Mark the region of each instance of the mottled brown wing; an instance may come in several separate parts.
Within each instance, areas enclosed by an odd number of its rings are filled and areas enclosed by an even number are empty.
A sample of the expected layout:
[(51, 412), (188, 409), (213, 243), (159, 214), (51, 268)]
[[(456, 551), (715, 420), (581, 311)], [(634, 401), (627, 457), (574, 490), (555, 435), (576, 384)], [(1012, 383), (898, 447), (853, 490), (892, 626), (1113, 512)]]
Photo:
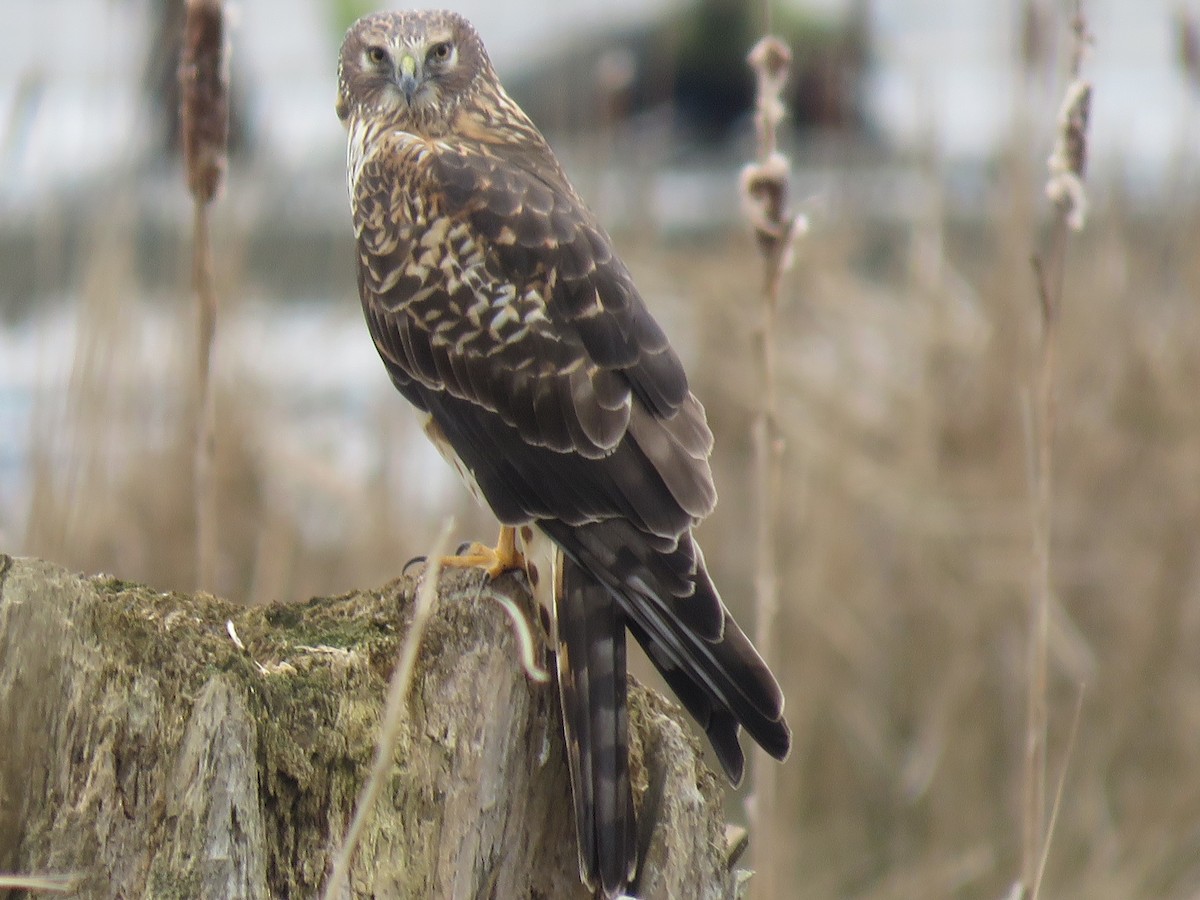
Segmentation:
[(543, 292), (547, 314), (560, 338), (582, 348), (591, 363), (603, 370), (618, 371), (644, 405), (661, 419), (675, 415), (688, 396), (688, 378), (663, 332), (648, 311), (626, 267), (614, 253), (610, 239), (562, 175), (544, 142), (532, 141), (519, 146), (493, 145), (480, 150), (461, 149), (438, 154), (435, 168), (450, 214), (467, 216), (476, 235), (489, 246), (502, 276), (518, 285), (547, 283)]
[(713, 441), (700, 405), (690, 393), (680, 364), (603, 234), (569, 186), (546, 180), (557, 164), (520, 167), (518, 151), (468, 150), (438, 145), (435, 150), (377, 156), (364, 165), (354, 189), (360, 288), (370, 329), (399, 389), (425, 410), (434, 406), (441, 429), (496, 460), (494, 478), (476, 476), (494, 511), (506, 522), (548, 517), (575, 524), (616, 516), (629, 518), (651, 534), (677, 536), (713, 509), (716, 500), (707, 459)]
[[(398, 388), (430, 415), (502, 523), (535, 522), (587, 576), (606, 589), (620, 608), (619, 619), (600, 628), (600, 618), (571, 607), (566, 618), (580, 626), (561, 634), (569, 659), (591, 671), (615, 672), (620, 662), (611, 641), (593, 639), (623, 620), (703, 727), (731, 779), (739, 779), (744, 765), (737, 734), (742, 726), (774, 756), (785, 756), (790, 743), (779, 686), (720, 602), (689, 530), (716, 502), (707, 459), (713, 441), (699, 404), (688, 391), (682, 370), (604, 235), (559, 174), (552, 158), (526, 148), (466, 150), (439, 146), (407, 165), (391, 156), (365, 166), (356, 191), (362, 299), (373, 336)], [(590, 723), (620, 698), (607, 688), (597, 693), (573, 683), (585, 670), (568, 667), (563, 716), (583, 734), (573, 777), (583, 848), (601, 881), (622, 871), (628, 860), (624, 833), (600, 826), (621, 821), (622, 798)]]

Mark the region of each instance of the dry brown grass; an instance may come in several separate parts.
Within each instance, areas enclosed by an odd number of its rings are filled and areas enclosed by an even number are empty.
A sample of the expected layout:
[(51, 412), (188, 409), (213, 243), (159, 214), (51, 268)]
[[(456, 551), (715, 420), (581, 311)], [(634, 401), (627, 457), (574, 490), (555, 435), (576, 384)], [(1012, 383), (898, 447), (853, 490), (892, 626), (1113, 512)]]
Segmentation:
[[(810, 896), (999, 896), (1018, 864), (1026, 670), (1026, 611), (1031, 555), (1026, 441), (1021, 407), (1033, 344), (1027, 259), (1005, 260), (1003, 234), (984, 234), (958, 263), (978, 293), (964, 297), (872, 283), (820, 263), (839, 258), (838, 237), (817, 229), (808, 239), (785, 331), (792, 345), (783, 420), (789, 436), (784, 608), (777, 641), (798, 749), (783, 774), (784, 794), (795, 798), (795, 848), (789, 875)], [(1196, 558), (1200, 505), (1200, 420), (1195, 404), (1200, 275), (1194, 262), (1167, 274), (1157, 262), (1182, 223), (1154, 229), (1123, 221), (1120, 209), (1108, 208), (1071, 253), (1060, 344), (1060, 407), (1056, 452), (1054, 551), (1057, 595), (1049, 632), (1050, 777), (1059, 770), (1079, 682), (1089, 686), (1047, 875), (1050, 896), (1190, 896), (1200, 884), (1192, 820), (1200, 810), (1200, 782), (1188, 765), (1200, 697), (1193, 652), (1200, 622)], [(704, 540), (731, 596), (750, 595), (749, 547), (721, 537), (749, 534), (754, 520), (738, 492), (749, 447), (729, 444), (749, 427), (745, 404), (729, 394), (742, 360), (726, 351), (736, 318), (713, 321), (700, 394), (710, 401), (720, 441), (722, 505)], [(697, 283), (721, 285), (720, 264), (714, 261)], [(729, 297), (737, 297), (738, 279), (723, 280)]]
[[(874, 274), (855, 264), (869, 238), (853, 228), (814, 227), (785, 293), (780, 326), (780, 421), (788, 439), (780, 555), (783, 596), (775, 647), (797, 746), (778, 778), (784, 818), (777, 880), (813, 897), (1001, 896), (1019, 866), (1030, 516), (1023, 401), (1035, 336), (1026, 242), (1036, 223), (998, 215), (985, 223), (948, 223), (943, 277), (932, 281), (898, 262)], [(1066, 898), (1191, 897), (1200, 887), (1200, 781), (1195, 765), (1200, 716), (1200, 403), (1200, 259), (1178, 253), (1178, 237), (1200, 221), (1136, 221), (1121, 202), (1102, 203), (1070, 252), (1060, 340), (1054, 551), (1057, 594), (1049, 631), (1050, 776), (1058, 772), (1080, 681), (1089, 684), (1047, 872), (1047, 895)], [(67, 407), (42, 416), (74, 449), (70, 468), (43, 466), (26, 552), (167, 587), (191, 585), (193, 564), (188, 423), (179, 417), (173, 441), (143, 441), (145, 409), (114, 392), (138, 311), (122, 299), (137, 293), (117, 254), (102, 249), (81, 298), (89, 341), (79, 347)], [(225, 384), (219, 393), (222, 592), (248, 601), (294, 598), (383, 581), (428, 543), (432, 522), (409, 520), (403, 492), (331, 482), (296, 449), (274, 447), (255, 427), (256, 398)], [(745, 273), (754, 262), (750, 238), (739, 235), (703, 247), (677, 246), (629, 261), (667, 314), (691, 313), (693, 375), (718, 437), (715, 463), (723, 502), (700, 536), (725, 594), (742, 619), (751, 620), (753, 515), (745, 482), (751, 448), (753, 333), (738, 304), (756, 303)], [(314, 545), (273, 496), (281, 477), (300, 482), (341, 526), (337, 542)], [(380, 432), (400, 454), (407, 445), (399, 425)], [(171, 374), (183, 395), (192, 370), (183, 361)], [(900, 261), (911, 235), (897, 229), (889, 238)], [(189, 309), (179, 302), (180, 346), (187, 346)], [(477, 515), (461, 536), (490, 531)], [(405, 416), (398, 403), (380, 416)]]
[[(782, 601), (774, 644), (797, 746), (777, 777), (784, 823), (772, 867), (785, 897), (1001, 897), (1020, 868), (1028, 589), (1032, 560), (1027, 438), (1022, 405), (1038, 343), (1028, 261), (1040, 225), (1033, 199), (1042, 178), (1021, 141), (997, 169), (994, 207), (969, 222), (947, 217), (881, 230), (817, 220), (786, 283), (779, 313), (779, 422), (787, 440), (779, 552)], [(1200, 215), (1188, 207), (1141, 215), (1111, 187), (1070, 249), (1059, 337), (1052, 543), (1055, 594), (1048, 631), (1049, 776), (1060, 772), (1080, 682), (1088, 684), (1047, 870), (1044, 894), (1060, 898), (1191, 898), (1200, 893), (1200, 664), (1200, 257), (1194, 250)], [(142, 308), (126, 232), (111, 225), (99, 233), (79, 294), (81, 329), (69, 394), (37, 417), (42, 444), (68, 447), (67, 464), (48, 449), (39, 465), (29, 534), (17, 551), (166, 587), (190, 588), (194, 578), (190, 429), (181, 410), (148, 416), (144, 402), (112, 388), (140, 375), (128, 371)], [(291, 599), (381, 582), (429, 545), (436, 522), (412, 516), (417, 490), (383, 474), (362, 485), (333, 479), (298, 448), (282, 446), (257, 423), (257, 398), (217, 371), (220, 592), (248, 601)], [(717, 435), (716, 475), (723, 501), (700, 535), (719, 585), (741, 619), (752, 621), (754, 517), (747, 488), (756, 379), (750, 307), (758, 302), (752, 239), (739, 233), (701, 245), (672, 245), (626, 254), (652, 305), (687, 331), (690, 368)], [(337, 540), (314, 541), (278, 497), (282, 480), (306, 493), (337, 524)], [(415, 435), (398, 402), (381, 410), (380, 439), (399, 457)], [(193, 368), (182, 350), (161, 376), (164, 395), (189, 396)], [(464, 536), (491, 532), (465, 499), (456, 513)], [(175, 346), (195, 346), (182, 284)]]

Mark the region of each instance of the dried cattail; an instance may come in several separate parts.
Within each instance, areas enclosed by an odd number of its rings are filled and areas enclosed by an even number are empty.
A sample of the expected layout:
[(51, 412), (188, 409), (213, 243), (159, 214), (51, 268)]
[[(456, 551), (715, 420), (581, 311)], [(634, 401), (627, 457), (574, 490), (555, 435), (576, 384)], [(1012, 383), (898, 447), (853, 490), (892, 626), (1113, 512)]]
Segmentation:
[(198, 304), (198, 411), (194, 481), (196, 502), (197, 580), (201, 587), (213, 590), (217, 560), (217, 515), (215, 483), (215, 397), (211, 384), (211, 364), (217, 324), (218, 301), (214, 286), (207, 207), (219, 191), (226, 166), (229, 113), (228, 75), (223, 1), (219, 0), (186, 0), (186, 15), (180, 71), (182, 133), (187, 180), (194, 202), (193, 278)]
[[(761, 253), (771, 262), (770, 268), (786, 269), (790, 261), (788, 252), (793, 238), (806, 224), (803, 217), (786, 217), (790, 165), (786, 157), (777, 150), (776, 131), (787, 114), (781, 96), (790, 72), (792, 57), (790, 47), (777, 37), (769, 34), (758, 41), (748, 55), (747, 61), (755, 73), (757, 83), (755, 120), (759, 151), (758, 160), (742, 169), (740, 191), (745, 212), (754, 229)], [(769, 271), (769, 277), (776, 277), (778, 273)]]
[(747, 56), (747, 61), (755, 73), (757, 82), (756, 101), (756, 125), (764, 158), (775, 150), (775, 131), (787, 113), (780, 97), (790, 72), (792, 57), (791, 48), (775, 35), (767, 35), (758, 41)]
[(1074, 24), (1076, 46), (1072, 68), (1074, 76), (1066, 91), (1058, 117), (1058, 129), (1054, 148), (1047, 162), (1049, 177), (1046, 186), (1046, 197), (1067, 209), (1067, 223), (1075, 230), (1082, 228), (1086, 212), (1086, 198), (1083, 185), (1087, 159), (1087, 137), (1092, 91), (1091, 83), (1079, 76), (1083, 57), (1091, 40), (1081, 15), (1077, 15)]
[[(760, 322), (755, 335), (760, 380), (757, 409), (752, 430), (754, 452), (755, 566), (756, 643), (765, 658), (771, 658), (772, 637), (779, 608), (779, 562), (776, 557), (779, 517), (778, 490), (782, 471), (784, 444), (778, 418), (776, 324), (780, 304), (782, 273), (790, 266), (793, 237), (805, 226), (804, 218), (787, 214), (790, 167), (789, 159), (777, 149), (777, 129), (787, 113), (781, 96), (790, 72), (792, 52), (780, 38), (768, 34), (758, 41), (746, 58), (757, 79), (756, 104), (757, 159), (742, 170), (739, 187), (743, 206), (753, 228), (763, 262), (764, 276)], [(775, 774), (770, 766), (762, 766), (760, 755), (756, 758), (754, 795), (746, 802), (754, 832), (760, 836), (762, 859), (772, 860), (778, 813), (775, 797)], [(762, 872), (764, 896), (774, 896), (773, 871)]]
[(1083, 181), (1086, 166), (1088, 125), (1092, 87), (1082, 76), (1083, 62), (1092, 42), (1081, 1), (1077, 0), (1072, 23), (1073, 41), (1069, 82), (1058, 117), (1055, 146), (1047, 162), (1049, 176), (1045, 191), (1055, 206), (1045, 248), (1032, 258), (1041, 322), (1040, 350), (1034, 373), (1031, 426), (1032, 530), (1032, 572), (1029, 615), (1028, 671), (1021, 818), (1021, 878), (1010, 895), (1038, 900), (1061, 799), (1061, 786), (1047, 817), (1047, 737), (1050, 709), (1048, 652), (1052, 598), (1051, 532), (1054, 524), (1052, 483), (1054, 435), (1056, 428), (1059, 338), (1069, 231), (1081, 229), (1087, 207)]
[(182, 134), (188, 185), (193, 196), (200, 202), (211, 202), (220, 187), (226, 165), (229, 116), (228, 95), (228, 76), (223, 3), (219, 0), (187, 0), (183, 47), (180, 67)]

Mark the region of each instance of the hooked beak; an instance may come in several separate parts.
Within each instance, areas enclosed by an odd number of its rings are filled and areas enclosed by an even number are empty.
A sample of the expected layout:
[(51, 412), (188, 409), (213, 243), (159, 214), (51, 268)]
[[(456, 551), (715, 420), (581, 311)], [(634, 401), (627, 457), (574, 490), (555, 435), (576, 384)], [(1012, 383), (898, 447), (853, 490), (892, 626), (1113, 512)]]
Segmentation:
[(413, 98), (420, 85), (416, 75), (416, 61), (412, 55), (405, 53), (399, 61), (397, 84), (404, 95), (408, 106), (412, 105)]

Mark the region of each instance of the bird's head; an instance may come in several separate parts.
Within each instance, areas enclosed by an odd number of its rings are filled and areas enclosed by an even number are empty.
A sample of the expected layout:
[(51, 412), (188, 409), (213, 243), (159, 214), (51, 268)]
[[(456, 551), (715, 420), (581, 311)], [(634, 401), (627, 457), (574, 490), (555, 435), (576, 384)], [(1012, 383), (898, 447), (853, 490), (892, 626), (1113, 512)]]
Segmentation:
[(344, 124), (354, 118), (383, 119), (405, 130), (433, 134), (445, 129), (457, 108), (472, 92), (480, 75), (490, 70), (490, 63), (478, 34), (467, 20), (451, 11), (405, 11), (369, 15), (358, 20), (348, 31), (340, 51), (337, 114)]

